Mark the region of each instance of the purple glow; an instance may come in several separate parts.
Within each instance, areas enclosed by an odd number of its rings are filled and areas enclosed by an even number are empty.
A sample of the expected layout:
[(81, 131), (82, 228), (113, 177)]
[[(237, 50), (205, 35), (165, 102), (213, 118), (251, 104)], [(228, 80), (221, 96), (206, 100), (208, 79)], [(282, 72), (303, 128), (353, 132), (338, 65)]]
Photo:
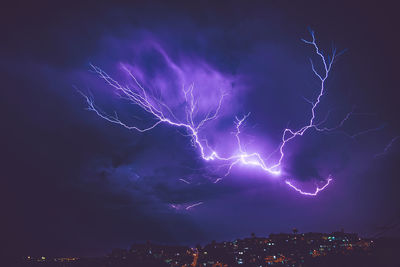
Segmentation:
[[(82, 93), (88, 105), (88, 110), (95, 112), (98, 116), (112, 123), (120, 125), (127, 129), (142, 132), (150, 131), (162, 123), (185, 130), (190, 138), (193, 146), (197, 148), (202, 158), (206, 161), (214, 161), (221, 162), (227, 166), (227, 171), (213, 182), (217, 183), (230, 174), (233, 167), (239, 163), (245, 165), (257, 167), (266, 173), (277, 177), (282, 175), (281, 167), (285, 156), (285, 150), (289, 142), (298, 136), (303, 136), (311, 127), (317, 131), (331, 131), (341, 127), (346, 120), (350, 117), (351, 113), (347, 114), (336, 128), (322, 128), (318, 127), (325, 121), (315, 123), (317, 109), (325, 92), (325, 82), (329, 76), (336, 54), (336, 49), (332, 50), (332, 56), (324, 56), (316, 42), (314, 32), (311, 31), (311, 41), (301, 39), (305, 43), (311, 45), (322, 62), (323, 70), (320, 74), (311, 60), (311, 67), (314, 74), (320, 81), (319, 93), (314, 101), (306, 100), (311, 104), (310, 117), (307, 123), (298, 130), (288, 128), (284, 129), (279, 147), (272, 154), (279, 151), (279, 157), (269, 166), (259, 152), (248, 152), (243, 146), (240, 136), (243, 125), (250, 113), (240, 117), (235, 117), (235, 130), (234, 135), (236, 140), (235, 151), (231, 154), (225, 155), (209, 145), (209, 141), (201, 135), (201, 130), (209, 123), (218, 119), (224, 98), (229, 94), (223, 91), (219, 91), (218, 99), (213, 102), (212, 93), (206, 102), (200, 100), (194, 90), (194, 82), (188, 85), (182, 71), (162, 49), (156, 44), (152, 44), (158, 50), (168, 66), (177, 74), (177, 80), (183, 85), (179, 93), (184, 99), (184, 111), (176, 112), (176, 108), (169, 105), (144, 88), (133, 73), (125, 64), (122, 68), (133, 82), (133, 86), (123, 85), (116, 81), (100, 68), (94, 65), (90, 65), (95, 73), (109, 85), (114, 88), (120, 97), (139, 107), (151, 116), (155, 121), (150, 125), (142, 128), (135, 125), (131, 125), (119, 119), (117, 113), (110, 115), (96, 106), (92, 98)], [(315, 192), (305, 192), (296, 187), (286, 179), (284, 183), (303, 195), (314, 196), (327, 187), (332, 180), (329, 176), (324, 187), (316, 188)], [(201, 202), (186, 207), (186, 210), (201, 204)], [(213, 75), (219, 79), (218, 73), (208, 71)], [(213, 109), (209, 109), (209, 102), (214, 103)], [(189, 183), (185, 179), (180, 179), (183, 183)], [(165, 81), (160, 82), (157, 84), (165, 84)]]

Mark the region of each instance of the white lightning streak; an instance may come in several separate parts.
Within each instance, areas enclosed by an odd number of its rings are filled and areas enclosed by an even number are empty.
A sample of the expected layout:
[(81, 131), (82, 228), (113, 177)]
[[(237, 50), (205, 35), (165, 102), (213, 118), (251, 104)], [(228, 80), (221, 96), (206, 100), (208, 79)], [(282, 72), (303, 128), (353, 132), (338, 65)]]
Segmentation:
[[(307, 123), (299, 129), (295, 130), (288, 128), (284, 129), (278, 149), (279, 153), (278, 160), (270, 166), (267, 165), (260, 153), (255, 152), (247, 153), (241, 143), (240, 135), (243, 124), (246, 119), (250, 114), (245, 115), (241, 118), (236, 117), (235, 124), (236, 131), (234, 132), (237, 143), (237, 152), (229, 156), (223, 156), (209, 146), (207, 140), (199, 139), (199, 133), (205, 124), (217, 118), (226, 94), (222, 93), (218, 103), (213, 111), (208, 113), (200, 120), (196, 116), (198, 108), (198, 102), (193, 94), (194, 84), (189, 85), (187, 89), (183, 86), (182, 91), (185, 101), (186, 106), (185, 111), (185, 122), (179, 121), (170, 108), (160, 100), (151, 96), (139, 82), (137, 78), (124, 66), (124, 69), (134, 82), (134, 87), (123, 86), (98, 67), (94, 65), (90, 65), (94, 72), (109, 85), (115, 89), (123, 98), (138, 106), (146, 112), (151, 115), (155, 122), (146, 127), (142, 128), (122, 122), (116, 113), (112, 115), (106, 113), (96, 106), (92, 98), (80, 92), (85, 99), (88, 105), (88, 110), (95, 112), (98, 116), (110, 122), (121, 126), (127, 129), (141, 132), (145, 132), (153, 129), (157, 126), (162, 123), (185, 129), (191, 139), (193, 145), (198, 148), (201, 156), (206, 161), (212, 161), (216, 160), (220, 161), (229, 162), (227, 172), (221, 177), (216, 180), (215, 183), (219, 182), (222, 178), (227, 176), (236, 164), (252, 165), (260, 168), (265, 172), (276, 176), (281, 174), (281, 166), (285, 155), (284, 151), (288, 143), (296, 137), (304, 135), (308, 129), (313, 129), (320, 131), (331, 131), (342, 126), (345, 121), (350, 117), (351, 112), (343, 119), (337, 127), (333, 128), (319, 128), (320, 123), (316, 125), (316, 111), (325, 92), (325, 83), (329, 76), (337, 52), (333, 48), (331, 56), (325, 56), (319, 48), (316, 42), (314, 32), (311, 31), (311, 41), (302, 39), (303, 42), (312, 46), (322, 63), (323, 67), (322, 73), (317, 71), (311, 59), (311, 69), (320, 82), (319, 92), (314, 101), (306, 100), (311, 104), (310, 117)], [(312, 193), (305, 192), (297, 188), (287, 180), (284, 182), (289, 186), (304, 195), (315, 196), (327, 187), (332, 179), (329, 177), (324, 187), (318, 188)], [(200, 202), (187, 207), (186, 210), (203, 203)], [(180, 179), (183, 183), (188, 181)], [(170, 58), (167, 59), (172, 62)]]

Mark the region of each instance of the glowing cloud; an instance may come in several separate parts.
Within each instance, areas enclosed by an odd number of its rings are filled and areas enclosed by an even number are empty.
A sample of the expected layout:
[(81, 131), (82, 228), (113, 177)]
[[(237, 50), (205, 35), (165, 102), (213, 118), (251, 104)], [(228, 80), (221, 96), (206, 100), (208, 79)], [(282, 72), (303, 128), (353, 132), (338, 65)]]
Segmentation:
[[(311, 30), (311, 40), (301, 40), (312, 47), (322, 64), (322, 71), (318, 71), (311, 59), (311, 68), (315, 76), (319, 81), (319, 93), (313, 101), (307, 100), (311, 104), (310, 112), (306, 120), (306, 124), (296, 130), (288, 128), (283, 130), (280, 145), (276, 151), (279, 155), (273, 164), (268, 165), (260, 152), (249, 152), (243, 147), (240, 136), (243, 125), (250, 113), (240, 117), (234, 117), (236, 148), (233, 154), (225, 155), (209, 145), (208, 139), (199, 135), (205, 125), (218, 119), (222, 105), (227, 93), (222, 91), (213, 108), (207, 112), (199, 112), (200, 102), (195, 91), (194, 82), (188, 85), (182, 84), (181, 95), (184, 102), (184, 110), (177, 114), (173, 108), (145, 88), (139, 80), (128, 67), (123, 65), (123, 69), (133, 82), (130, 86), (122, 84), (108, 75), (105, 71), (94, 65), (90, 65), (93, 71), (119, 94), (123, 98), (136, 105), (151, 116), (154, 120), (150, 125), (141, 128), (136, 125), (131, 125), (121, 120), (117, 113), (111, 114), (105, 112), (96, 105), (92, 97), (81, 92), (88, 105), (88, 110), (95, 112), (101, 118), (130, 130), (141, 132), (149, 131), (162, 124), (167, 125), (185, 130), (193, 145), (198, 151), (203, 160), (220, 162), (227, 166), (227, 171), (214, 182), (218, 182), (229, 174), (234, 166), (238, 164), (253, 166), (259, 168), (269, 175), (282, 176), (282, 166), (285, 156), (285, 152), (290, 142), (297, 137), (302, 136), (309, 130), (313, 129), (321, 132), (334, 130), (342, 126), (345, 121), (350, 117), (351, 113), (347, 114), (337, 127), (331, 128), (323, 128), (319, 126), (325, 121), (316, 123), (317, 110), (325, 93), (325, 83), (329, 76), (337, 51), (333, 49), (331, 55), (324, 55), (316, 43), (314, 32)], [(328, 187), (333, 178), (328, 177), (324, 186), (316, 188), (315, 192), (305, 192), (295, 186), (289, 180), (284, 180), (286, 185), (303, 195), (314, 196)], [(182, 77), (182, 71), (162, 49), (158, 47), (161, 55), (167, 63), (177, 74), (179, 82), (185, 83)], [(203, 202), (186, 207), (187, 210)], [(187, 181), (181, 179), (181, 181), (187, 183)]]

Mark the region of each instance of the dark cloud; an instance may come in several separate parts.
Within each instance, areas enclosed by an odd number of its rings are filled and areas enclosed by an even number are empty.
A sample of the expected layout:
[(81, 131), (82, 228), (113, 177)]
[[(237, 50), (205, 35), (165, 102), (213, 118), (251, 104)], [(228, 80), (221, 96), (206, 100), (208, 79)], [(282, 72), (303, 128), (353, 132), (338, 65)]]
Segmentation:
[[(306, 4), (255, 2), (249, 5), (238, 1), (213, 3), (209, 2), (193, 3), (151, 1), (143, 4), (135, 1), (127, 5), (92, 2), (88, 4), (28, 4), (11, 6), (1, 18), (3, 41), (0, 45), (2, 85), (0, 93), (2, 116), (1, 146), (3, 157), (1, 192), (7, 245), (18, 253), (97, 254), (116, 246), (120, 247), (148, 239), (163, 242), (191, 244), (216, 239), (233, 239), (253, 232), (264, 234), (288, 230), (295, 226), (305, 231), (332, 231), (342, 228), (368, 234), (378, 225), (392, 219), (399, 212), (396, 175), (399, 146), (395, 144), (386, 157), (374, 158), (400, 130), (398, 121), (397, 64), (399, 58), (395, 8), (389, 7), (338, 3), (326, 5), (313, 0)], [(120, 63), (126, 63), (138, 69), (155, 92), (160, 93), (159, 83), (171, 88), (177, 81), (166, 81), (171, 74), (165, 66), (165, 62), (146, 41), (155, 41), (195, 79), (200, 79), (206, 74), (219, 74), (217, 81), (227, 80), (231, 95), (219, 124), (210, 125), (216, 134), (209, 139), (218, 147), (230, 141), (233, 117), (252, 111), (243, 133), (248, 147), (263, 151), (267, 156), (279, 143), (283, 127), (302, 126), (310, 105), (302, 99), (315, 97), (318, 86), (307, 61), (313, 51), (298, 39), (308, 37), (307, 26), (312, 26), (326, 52), (333, 40), (339, 49), (348, 49), (338, 59), (328, 83), (328, 92), (319, 112), (324, 115), (333, 110), (326, 125), (335, 125), (354, 105), (356, 114), (342, 128), (351, 135), (358, 131), (385, 124), (385, 129), (352, 139), (342, 133), (322, 134), (311, 133), (292, 144), (285, 162), (285, 175), (298, 184), (320, 183), (331, 173), (335, 179), (329, 189), (316, 199), (305, 198), (294, 193), (279, 180), (257, 171), (237, 166), (230, 176), (218, 183), (213, 183), (219, 176), (214, 167), (202, 161), (184, 132), (167, 126), (161, 126), (148, 133), (140, 134), (108, 123), (85, 110), (85, 102), (74, 86), (85, 92), (92, 92), (97, 102), (107, 111), (118, 110), (128, 121), (146, 124), (149, 117), (120, 99), (89, 70), (89, 63), (95, 63), (123, 81), (127, 81), (120, 71)], [(185, 206), (199, 202), (205, 203), (188, 212), (171, 208), (171, 204)], [(173, 101), (176, 95), (166, 93)]]

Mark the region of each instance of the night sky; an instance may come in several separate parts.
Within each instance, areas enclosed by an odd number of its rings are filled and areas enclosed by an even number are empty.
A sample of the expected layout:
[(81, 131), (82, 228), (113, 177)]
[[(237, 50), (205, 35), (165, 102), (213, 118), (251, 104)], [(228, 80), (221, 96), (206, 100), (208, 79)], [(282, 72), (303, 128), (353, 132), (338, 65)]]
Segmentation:
[[(399, 170), (400, 137), (383, 155), (378, 156), (396, 136), (400, 135), (398, 85), (399, 58), (398, 13), (394, 6), (387, 3), (372, 4), (335, 1), (176, 1), (113, 3), (43, 3), (19, 3), (1, 9), (1, 85), (1, 177), (0, 181), (2, 242), (14, 253), (22, 255), (102, 255), (111, 249), (149, 240), (160, 243), (193, 245), (214, 240), (230, 240), (247, 236), (253, 232), (260, 236), (289, 231), (296, 226), (300, 232), (316, 231), (331, 232), (340, 229), (370, 237), (385, 226), (400, 222)], [(279, 144), (283, 129), (288, 126), (297, 129), (306, 123), (310, 115), (310, 104), (303, 99), (314, 99), (318, 93), (318, 81), (312, 73), (309, 58), (317, 60), (313, 49), (300, 39), (310, 39), (309, 27), (314, 30), (320, 46), (328, 54), (333, 44), (341, 54), (334, 63), (318, 113), (320, 121), (331, 111), (326, 126), (335, 126), (353, 109), (355, 114), (337, 131), (322, 133), (311, 131), (290, 144), (282, 166), (283, 176), (276, 177), (253, 167), (236, 165), (229, 176), (215, 184), (215, 166), (201, 159), (198, 149), (193, 147), (185, 131), (163, 124), (146, 133), (139, 133), (107, 122), (86, 109), (88, 105), (78, 90), (93, 96), (97, 104), (108, 112), (116, 111), (129, 122), (146, 125), (152, 118), (137, 107), (117, 97), (114, 91), (90, 69), (90, 64), (95, 64), (124, 84), (132, 82), (121, 71), (121, 64), (129, 65), (143, 84), (179, 110), (180, 81), (159, 51), (164, 51), (183, 73), (186, 83), (194, 82), (204, 111), (215, 103), (215, 95), (222, 89), (229, 93), (221, 111), (221, 117), (202, 133), (222, 152), (230, 152), (234, 117), (252, 112), (242, 129), (246, 147), (267, 157)], [(324, 183), (330, 173), (333, 182), (316, 197), (300, 195), (283, 182), (288, 179), (300, 187), (311, 191)], [(185, 207), (200, 202), (204, 203), (187, 211)], [(386, 232), (399, 237), (399, 230)]]

